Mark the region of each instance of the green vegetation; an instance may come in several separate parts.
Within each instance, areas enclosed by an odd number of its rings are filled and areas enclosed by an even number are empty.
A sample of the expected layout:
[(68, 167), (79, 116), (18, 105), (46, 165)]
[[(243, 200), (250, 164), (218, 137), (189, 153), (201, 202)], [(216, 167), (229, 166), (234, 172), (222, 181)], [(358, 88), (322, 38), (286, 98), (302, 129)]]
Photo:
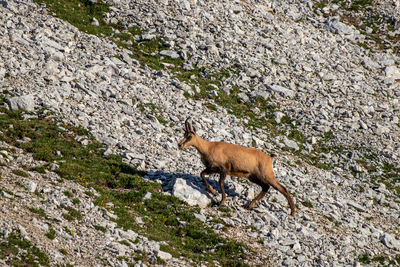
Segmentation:
[[(70, 0), (66, 1), (52, 0), (35, 0), (36, 3), (41, 4), (46, 4), (46, 7), (54, 14), (58, 17), (64, 20), (69, 22), (76, 27), (81, 31), (91, 34), (99, 36), (108, 36), (112, 34), (114, 25), (108, 25), (104, 20), (104, 13), (109, 12), (109, 8), (107, 4), (102, 3), (102, 1), (96, 1), (99, 2), (95, 4), (88, 0)], [(91, 24), (93, 18), (96, 18), (99, 23), (99, 26), (95, 26)]]
[(38, 167), (33, 167), (28, 170), (33, 171), (35, 171), (39, 173), (43, 173), (41, 174), (45, 173), (46, 167), (47, 166), (36, 166)]
[(167, 120), (163, 118), (162, 113), (159, 107), (152, 103), (148, 103), (142, 104), (143, 103), (138, 103), (137, 107), (143, 114), (149, 113), (155, 117), (157, 118), (158, 122), (159, 122), (164, 125), (168, 125), (168, 121)]
[(49, 266), (49, 260), (48, 256), (35, 246), (32, 245), (31, 242), (23, 238), (19, 232), (12, 232), (6, 239), (0, 232), (0, 259), (7, 259), (6, 262), (9, 266)]
[(314, 205), (310, 202), (312, 201), (306, 200), (305, 199), (302, 203), (305, 207), (312, 208), (313, 206)]
[(376, 256), (372, 258), (370, 258), (368, 254), (365, 253), (360, 256), (359, 255), (358, 261), (361, 263), (366, 264), (370, 264), (374, 262), (379, 263), (380, 266), (395, 266), (400, 265), (400, 255), (395, 255), (394, 257), (390, 257), (385, 255)]
[(59, 249), (59, 252), (64, 255), (68, 255), (68, 254), (67, 250), (63, 249)]
[[(385, 162), (382, 167), (382, 173), (375, 173), (375, 172), (371, 174), (371, 178), (372, 182), (376, 184), (381, 183), (385, 184), (386, 188), (393, 190), (398, 194), (400, 194), (400, 166), (395, 166), (394, 164)], [(373, 170), (376, 168), (375, 166)]]
[(32, 207), (28, 209), (33, 213), (37, 214), (42, 217), (46, 219), (48, 219), (48, 217), (44, 210), (41, 207), (40, 209), (34, 208), (33, 209)]
[(97, 230), (102, 232), (105, 233), (106, 232), (106, 228), (102, 226), (98, 225), (94, 225), (93, 227)]
[(69, 212), (67, 213), (63, 213), (62, 216), (66, 219), (70, 221), (75, 220), (80, 220), (82, 219), (82, 215), (81, 215), (80, 211), (77, 210), (71, 207), (65, 207), (65, 211), (66, 210)]
[(29, 174), (21, 170), (13, 170), (12, 173), (19, 176), (24, 177), (29, 177)]
[[(132, 51), (132, 56), (141, 63), (150, 67), (156, 70), (160, 70), (170, 67), (174, 68), (177, 65), (182, 65), (182, 59), (179, 58), (175, 59), (159, 55), (159, 51), (169, 48), (162, 40), (155, 36), (150, 39), (141, 39), (137, 42), (134, 36), (143, 35), (142, 29), (136, 26), (125, 29), (121, 25), (110, 22), (108, 24), (104, 19), (106, 13), (110, 13), (109, 6), (100, 0), (94, 3), (88, 0), (72, 0), (68, 1), (50, 0), (34, 0), (36, 3), (45, 4), (54, 15), (70, 23), (75, 26), (81, 31), (101, 37), (108, 37), (119, 46)], [(94, 17), (99, 23), (98, 27), (91, 24)]]
[(49, 239), (54, 240), (56, 237), (56, 231), (50, 226), (48, 234), (47, 232), (46, 235)]
[[(244, 101), (243, 97), (251, 88), (242, 88), (234, 85), (230, 90), (229, 94), (223, 90), (217, 89), (222, 85), (224, 80), (240, 73), (240, 67), (233, 65), (228, 68), (214, 71), (203, 67), (192, 66), (191, 70), (183, 67), (183, 61), (180, 57), (175, 59), (160, 55), (159, 52), (169, 47), (155, 35), (144, 38), (137, 38), (138, 34), (142, 36), (143, 32), (139, 27), (123, 28), (122, 25), (108, 24), (103, 20), (104, 14), (110, 12), (109, 7), (101, 2), (94, 4), (86, 0), (63, 1), (47, 0), (35, 0), (39, 3), (43, 3), (57, 16), (69, 22), (83, 31), (102, 37), (106, 36), (119, 46), (131, 51), (131, 56), (141, 63), (155, 70), (162, 70), (167, 68), (173, 72), (178, 80), (188, 85), (184, 95), (191, 98), (202, 101), (209, 109), (217, 111), (217, 105), (222, 107), (231, 114), (244, 121), (245, 126), (257, 131), (261, 130), (266, 132), (270, 139), (278, 135), (285, 135), (298, 143), (300, 150), (294, 153), (300, 156), (311, 164), (326, 169), (333, 168), (320, 160), (320, 154), (306, 155), (302, 153), (305, 142), (304, 134), (297, 130), (289, 117), (285, 116), (279, 125), (275, 122), (273, 112), (279, 110), (279, 106), (272, 104), (271, 99), (255, 98)], [(137, 103), (138, 108), (143, 112), (155, 116), (160, 123), (165, 124), (172, 123), (163, 118), (162, 112), (157, 106), (151, 103)], [(94, 16), (99, 22), (99, 26), (93, 26), (90, 22)], [(134, 98), (131, 103), (136, 103)]]
[[(193, 259), (196, 262), (206, 262), (211, 263), (216, 260), (222, 265), (229, 266), (243, 266), (242, 262), (250, 253), (243, 254), (242, 248), (247, 248), (243, 244), (220, 237), (210, 228), (194, 217), (193, 213), (199, 213), (199, 209), (190, 207), (175, 197), (162, 194), (162, 190), (159, 184), (148, 181), (142, 178), (143, 173), (124, 163), (120, 156), (112, 155), (107, 157), (103, 155), (104, 148), (89, 135), (92, 142), (86, 146), (81, 145), (75, 138), (78, 134), (79, 129), (57, 122), (52, 118), (39, 113), (37, 119), (27, 120), (20, 120), (23, 111), (13, 111), (0, 107), (0, 127), (5, 130), (0, 135), (0, 140), (21, 148), (26, 152), (30, 152), (35, 159), (40, 159), (47, 162), (46, 168), (56, 160), (60, 167), (56, 172), (64, 179), (74, 180), (84, 186), (95, 188), (100, 195), (95, 200), (95, 204), (108, 209), (106, 203), (114, 203), (113, 213), (117, 216), (116, 223), (125, 229), (131, 229), (153, 240), (164, 240), (169, 242), (161, 248), (177, 257), (181, 256)], [(68, 220), (79, 220), (83, 217), (79, 211), (71, 207), (64, 207), (63, 217)], [(30, 211), (46, 218), (45, 210), (32, 208)], [(134, 223), (136, 217), (142, 217), (146, 227)], [(152, 198), (144, 201), (140, 201), (147, 192), (152, 192)], [(28, 137), (32, 140), (26, 143), (16, 142), (23, 137)], [(64, 194), (70, 198), (74, 195), (70, 192), (65, 190)], [(86, 194), (94, 198), (94, 194), (87, 190)], [(101, 231), (101, 227), (94, 227)], [(62, 129), (56, 125), (62, 125)]]
[(69, 191), (64, 191), (64, 193), (63, 191), (64, 195), (70, 198), (74, 197), (73, 196), (73, 194)]
[[(400, 39), (400, 35), (393, 34), (396, 21), (393, 19), (382, 14), (376, 12), (373, 7), (377, 4), (371, 0), (354, 0), (350, 1), (340, 0), (322, 0), (314, 4), (314, 11), (321, 10), (330, 3), (339, 5), (344, 14), (341, 15), (340, 20), (348, 25), (352, 25), (367, 37), (367, 42), (357, 44), (366, 49), (375, 49), (380, 50), (391, 49), (396, 54), (400, 55), (400, 47), (391, 45), (399, 43)], [(330, 10), (329, 13), (324, 13), (324, 17), (330, 17), (338, 15), (336, 10)]]
[(129, 247), (131, 246), (129, 242), (126, 240), (122, 240), (120, 241), (119, 242), (119, 243)]

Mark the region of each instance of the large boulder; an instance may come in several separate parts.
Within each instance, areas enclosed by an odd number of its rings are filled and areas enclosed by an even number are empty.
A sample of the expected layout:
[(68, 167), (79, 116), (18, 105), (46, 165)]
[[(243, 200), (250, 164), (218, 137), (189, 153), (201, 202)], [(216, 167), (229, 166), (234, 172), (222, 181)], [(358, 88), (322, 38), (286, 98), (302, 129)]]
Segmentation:
[(19, 96), (13, 97), (9, 99), (10, 106), (12, 110), (17, 110), (21, 109), (30, 112), (34, 111), (35, 105), (35, 103), (33, 95), (22, 95), (24, 96)]
[(211, 199), (208, 197), (206, 192), (202, 192), (195, 188), (190, 185), (189, 186), (188, 180), (180, 178), (177, 178), (173, 187), (173, 191), (172, 192), (174, 196), (188, 203), (189, 205), (194, 206), (198, 205), (198, 206), (203, 208), (206, 207), (210, 202), (211, 204)]

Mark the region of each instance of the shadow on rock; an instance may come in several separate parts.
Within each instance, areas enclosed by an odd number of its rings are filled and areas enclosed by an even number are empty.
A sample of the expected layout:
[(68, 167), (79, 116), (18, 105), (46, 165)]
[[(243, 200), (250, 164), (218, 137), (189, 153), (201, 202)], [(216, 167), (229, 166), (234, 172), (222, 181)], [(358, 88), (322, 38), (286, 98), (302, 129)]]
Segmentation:
[[(202, 180), (199, 176), (194, 176), (189, 174), (179, 173), (168, 173), (161, 171), (153, 172), (155, 171), (149, 171), (144, 177), (149, 180), (161, 182), (163, 190), (169, 192), (173, 195), (193, 206), (197, 205), (203, 208), (209, 205), (212, 201), (219, 202), (220, 197), (218, 193), (218, 200), (208, 192), (207, 192), (204, 184)], [(225, 183), (225, 191), (227, 195), (231, 197), (239, 195), (232, 189), (227, 187)], [(208, 179), (211, 186), (219, 192), (220, 190), (218, 181), (212, 179)]]

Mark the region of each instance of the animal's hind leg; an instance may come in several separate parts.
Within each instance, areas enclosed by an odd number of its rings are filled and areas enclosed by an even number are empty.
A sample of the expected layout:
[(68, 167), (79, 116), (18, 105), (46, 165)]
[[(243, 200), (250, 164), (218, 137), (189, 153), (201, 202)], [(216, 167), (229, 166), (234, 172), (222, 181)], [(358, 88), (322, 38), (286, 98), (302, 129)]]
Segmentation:
[(226, 171), (222, 171), (220, 174), (220, 178), (219, 183), (222, 195), (222, 200), (221, 198), (220, 206), (224, 206), (226, 201), (226, 196), (224, 186), (224, 181), (226, 177)]
[(248, 208), (252, 208), (253, 207), (265, 196), (268, 191), (270, 187), (270, 186), (266, 184), (267, 185), (262, 185), (262, 190), (247, 206)]
[(200, 177), (201, 177), (203, 181), (206, 186), (206, 188), (210, 193), (214, 195), (216, 194), (216, 190), (210, 185), (206, 179), (205, 175), (209, 175), (215, 173), (209, 170), (210, 169), (206, 169), (201, 172)]
[(289, 193), (287, 189), (277, 181), (271, 184), (271, 186), (272, 186), (281, 193), (283, 194), (289, 203), (291, 210), (291, 214), (294, 218), (295, 217), (296, 209), (292, 198)]

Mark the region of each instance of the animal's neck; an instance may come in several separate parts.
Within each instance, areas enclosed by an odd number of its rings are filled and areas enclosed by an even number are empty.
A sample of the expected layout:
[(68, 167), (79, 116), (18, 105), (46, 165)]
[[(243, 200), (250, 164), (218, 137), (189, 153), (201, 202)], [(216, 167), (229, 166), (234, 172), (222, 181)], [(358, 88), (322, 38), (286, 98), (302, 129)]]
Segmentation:
[(199, 136), (196, 136), (196, 141), (193, 146), (196, 148), (201, 155), (206, 155), (208, 152), (209, 144), (210, 142), (204, 139)]

